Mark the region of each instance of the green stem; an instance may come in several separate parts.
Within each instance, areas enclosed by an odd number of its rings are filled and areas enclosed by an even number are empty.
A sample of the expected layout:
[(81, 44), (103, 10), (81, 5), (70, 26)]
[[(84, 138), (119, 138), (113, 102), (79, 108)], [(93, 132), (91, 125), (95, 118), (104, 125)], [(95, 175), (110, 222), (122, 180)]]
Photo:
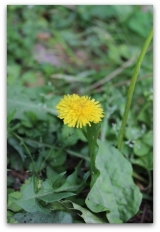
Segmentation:
[(145, 183), (147, 183), (147, 181), (145, 179), (135, 172), (133, 172), (132, 176), (137, 179)]
[(153, 36), (153, 29), (152, 29), (149, 34), (144, 44), (138, 59), (135, 67), (134, 71), (129, 88), (127, 98), (126, 104), (121, 126), (118, 139), (118, 149), (121, 150), (122, 146), (123, 138), (126, 124), (129, 112), (132, 99), (135, 86), (138, 74), (142, 63), (146, 52), (151, 41)]

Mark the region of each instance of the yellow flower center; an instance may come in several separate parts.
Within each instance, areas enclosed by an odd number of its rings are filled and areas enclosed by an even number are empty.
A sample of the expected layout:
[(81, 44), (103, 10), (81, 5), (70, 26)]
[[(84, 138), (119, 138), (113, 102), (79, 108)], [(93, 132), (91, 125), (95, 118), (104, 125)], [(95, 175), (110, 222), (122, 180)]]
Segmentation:
[(101, 121), (101, 117), (102, 119), (104, 117), (103, 110), (100, 104), (93, 99), (91, 101), (89, 96), (83, 96), (81, 97), (76, 94), (72, 94), (74, 95), (67, 95), (60, 101), (56, 107), (59, 115), (58, 117), (64, 120), (64, 124), (68, 124), (69, 127), (74, 127), (81, 128), (87, 124), (91, 125), (90, 122), (97, 123)]

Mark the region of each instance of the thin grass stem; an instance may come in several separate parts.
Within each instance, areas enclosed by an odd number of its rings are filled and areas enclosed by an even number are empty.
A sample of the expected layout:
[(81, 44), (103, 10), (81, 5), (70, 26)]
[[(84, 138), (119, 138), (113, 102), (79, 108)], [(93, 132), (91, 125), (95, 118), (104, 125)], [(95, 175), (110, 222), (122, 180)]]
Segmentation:
[(124, 116), (123, 114), (122, 122), (119, 134), (118, 141), (118, 149), (121, 150), (123, 141), (124, 134), (128, 116), (132, 100), (133, 94), (135, 87), (136, 82), (139, 71), (144, 58), (146, 52), (152, 39), (153, 35), (153, 30), (152, 28), (143, 46), (140, 54), (135, 67), (129, 88), (128, 92), (127, 99), (125, 107)]

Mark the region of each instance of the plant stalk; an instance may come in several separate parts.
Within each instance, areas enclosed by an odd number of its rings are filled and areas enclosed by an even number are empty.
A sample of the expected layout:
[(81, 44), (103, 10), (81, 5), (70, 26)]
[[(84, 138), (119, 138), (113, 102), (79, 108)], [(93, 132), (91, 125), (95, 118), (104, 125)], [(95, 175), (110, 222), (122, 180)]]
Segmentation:
[(142, 63), (146, 52), (151, 41), (153, 36), (153, 28), (152, 28), (143, 46), (140, 54), (135, 67), (133, 75), (131, 79), (131, 81), (128, 92), (127, 99), (125, 107), (124, 116), (123, 114), (122, 122), (119, 134), (118, 141), (118, 149), (121, 150), (122, 146), (123, 139), (128, 116), (131, 104), (132, 99), (135, 86), (138, 74)]

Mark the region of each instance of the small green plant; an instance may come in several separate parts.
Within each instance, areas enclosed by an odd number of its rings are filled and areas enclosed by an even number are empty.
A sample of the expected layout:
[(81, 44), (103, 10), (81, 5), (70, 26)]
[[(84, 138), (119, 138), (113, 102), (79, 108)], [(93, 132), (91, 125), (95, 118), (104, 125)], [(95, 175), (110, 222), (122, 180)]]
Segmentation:
[[(76, 223), (106, 223), (119, 224), (131, 222), (133, 218), (138, 218), (143, 222), (145, 214), (149, 215), (151, 209), (152, 199), (153, 142), (152, 113), (153, 92), (152, 87), (152, 57), (150, 44), (153, 34), (153, 30), (147, 35), (152, 23), (152, 12), (149, 7), (143, 11), (141, 6), (89, 6), (8, 6), (8, 32), (7, 103), (7, 163), (8, 167), (7, 186), (7, 221), (12, 224), (23, 223), (57, 223), (61, 224)], [(145, 43), (141, 50), (140, 45)]]
[(105, 142), (100, 141), (98, 137), (101, 127), (100, 121), (104, 114), (100, 104), (93, 99), (90, 99), (86, 96), (79, 97), (79, 96), (74, 94), (72, 95), (68, 95), (64, 97), (57, 106), (59, 117), (64, 120), (64, 124), (68, 124), (69, 127), (83, 127), (82, 131), (88, 142), (89, 147), (90, 159), (90, 171), (91, 175), (90, 190), (85, 200), (85, 203), (92, 213), (98, 213), (105, 212), (106, 216), (106, 222), (113, 223), (122, 223), (128, 220), (138, 212), (142, 199), (142, 195), (137, 187), (134, 183), (132, 177), (133, 171), (130, 162), (126, 160), (120, 152), (114, 147)]

